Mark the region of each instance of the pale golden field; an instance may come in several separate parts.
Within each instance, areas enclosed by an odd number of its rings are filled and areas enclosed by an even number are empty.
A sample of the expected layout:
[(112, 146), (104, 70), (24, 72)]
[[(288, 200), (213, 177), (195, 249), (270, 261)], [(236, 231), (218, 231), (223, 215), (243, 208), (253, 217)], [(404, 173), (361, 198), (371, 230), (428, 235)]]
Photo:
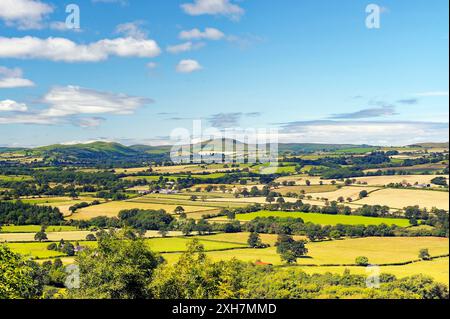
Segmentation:
[(351, 198), (353, 200), (357, 200), (359, 197), (359, 193), (364, 190), (365, 190), (369, 193), (379, 189), (380, 188), (370, 187), (366, 187), (364, 186), (358, 187), (346, 186), (348, 187), (343, 187), (332, 192), (318, 193), (313, 193), (307, 194), (313, 197), (314, 199), (319, 198), (325, 198), (329, 200), (330, 201), (336, 201), (339, 197), (343, 197), (346, 202), (347, 198)]
[[(378, 186), (383, 186), (392, 183), (408, 183), (413, 185), (417, 182), (419, 184), (430, 184), (432, 179), (439, 177), (444, 177), (449, 179), (449, 175), (395, 175), (391, 176), (372, 176), (355, 178), (356, 180), (361, 182), (365, 182), (369, 185)], [(431, 186), (436, 186), (435, 184)]]
[[(398, 278), (402, 278), (417, 275), (423, 275), (432, 277), (435, 280), (448, 286), (449, 284), (449, 258), (445, 257), (429, 261), (422, 261), (406, 265), (398, 266), (386, 266), (380, 267), (380, 273), (392, 274)], [(322, 274), (328, 273), (343, 274), (347, 268), (351, 274), (367, 275), (368, 273), (365, 267), (357, 267), (353, 266), (341, 267), (310, 267), (304, 266), (302, 267), (296, 267), (296, 268), (309, 274), (313, 274), (317, 273)], [(293, 268), (291, 267), (287, 267), (286, 269)]]
[(293, 193), (300, 194), (302, 190), (303, 191), (307, 194), (314, 193), (324, 193), (331, 192), (337, 190), (337, 186), (335, 185), (328, 184), (326, 185), (319, 185), (303, 186), (299, 185), (295, 186), (281, 186), (278, 188), (273, 191), (275, 191), (282, 194), (283, 196), (289, 193)]
[(403, 209), (405, 207), (418, 205), (421, 207), (430, 209), (434, 207), (447, 210), (449, 209), (449, 193), (442, 191), (420, 190), (398, 189), (382, 189), (372, 193), (366, 198), (357, 201), (356, 203), (361, 204), (376, 205), (376, 204), (389, 206), (391, 208)]
[[(142, 202), (120, 201), (116, 201), (94, 206), (92, 206), (78, 210), (75, 214), (71, 215), (69, 219), (78, 220), (87, 220), (96, 217), (100, 216), (113, 217), (117, 217), (119, 212), (122, 210), (132, 209), (153, 210), (157, 210), (164, 209), (167, 213), (172, 213), (178, 205), (174, 204), (173, 205), (153, 203)], [(214, 210), (214, 207), (192, 206), (181, 205), (185, 210), (186, 213), (200, 212), (205, 211), (209, 211)]]
[(390, 170), (399, 171), (421, 170), (441, 170), (445, 168), (446, 166), (445, 164), (435, 163), (431, 164), (422, 164), (418, 165), (401, 167), (397, 167), (381, 168), (364, 170), (364, 172), (369, 172), (386, 171)]

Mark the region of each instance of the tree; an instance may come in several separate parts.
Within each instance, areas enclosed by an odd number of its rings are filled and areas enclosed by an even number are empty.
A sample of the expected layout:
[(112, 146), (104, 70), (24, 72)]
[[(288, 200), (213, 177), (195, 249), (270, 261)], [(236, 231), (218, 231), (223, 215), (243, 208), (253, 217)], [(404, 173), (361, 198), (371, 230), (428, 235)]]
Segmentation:
[(97, 241), (97, 239), (95, 235), (93, 234), (89, 234), (86, 236), (86, 240), (89, 241)]
[(446, 187), (448, 186), (447, 179), (446, 177), (436, 177), (431, 180), (431, 183), (437, 185)]
[(265, 248), (269, 246), (265, 244), (264, 244), (261, 239), (259, 234), (255, 232), (251, 232), (247, 241), (249, 246), (253, 248)]
[(275, 198), (271, 195), (270, 195), (266, 197), (266, 202), (271, 203), (275, 201)]
[(310, 186), (311, 185), (311, 181), (310, 180), (306, 180), (306, 182), (305, 180), (306, 186)]
[(188, 219), (184, 221), (181, 226), (181, 232), (182, 232), (184, 236), (188, 236), (194, 231), (196, 227), (195, 220), (193, 219)]
[(362, 199), (368, 196), (368, 192), (366, 190), (362, 190), (359, 194), (359, 198)]
[(36, 263), (26, 260), (19, 255), (14, 253), (5, 245), (0, 245), (0, 299), (36, 299), (41, 297), (42, 295), (45, 282), (39, 267)]
[(361, 266), (368, 266), (369, 264), (369, 259), (367, 257), (363, 256), (360, 256), (355, 259), (355, 261), (356, 265)]
[(423, 260), (431, 260), (431, 256), (428, 249), (421, 249), (419, 252), (419, 258)]
[(35, 240), (40, 242), (48, 240), (47, 233), (46, 235), (45, 231), (41, 230), (42, 231), (37, 232), (34, 237)]
[(277, 242), (276, 244), (277, 248), (277, 252), (280, 256), (282, 260), (289, 264), (294, 263), (298, 260), (297, 259), (307, 254), (308, 250), (306, 247), (306, 241), (303, 240), (295, 241), (292, 236), (282, 234), (278, 236)]
[(174, 211), (174, 213), (178, 215), (186, 211), (185, 210), (182, 206), (177, 206)]
[(336, 240), (341, 239), (341, 233), (337, 230), (332, 230), (330, 233), (330, 238)]
[(65, 243), (60, 249), (60, 251), (66, 254), (68, 255), (66, 256), (74, 256), (75, 254), (75, 248), (73, 244), (69, 242), (65, 242)]
[(161, 261), (148, 247), (144, 240), (138, 237), (134, 240), (126, 240), (122, 232), (107, 233), (99, 237), (97, 248), (85, 248), (75, 259), (75, 264), (79, 266), (80, 280), (80, 285), (79, 289), (73, 289), (69, 290), (69, 298), (95, 299), (144, 299), (152, 297), (150, 289), (153, 272)]

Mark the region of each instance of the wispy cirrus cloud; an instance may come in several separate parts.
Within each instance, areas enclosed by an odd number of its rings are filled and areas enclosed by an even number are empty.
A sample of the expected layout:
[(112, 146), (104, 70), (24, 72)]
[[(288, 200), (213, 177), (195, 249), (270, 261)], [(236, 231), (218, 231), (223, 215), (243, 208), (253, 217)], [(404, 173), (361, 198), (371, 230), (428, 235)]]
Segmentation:
[(205, 44), (201, 42), (199, 43), (194, 43), (189, 41), (189, 42), (184, 43), (167, 47), (167, 52), (174, 54), (182, 53), (184, 52), (188, 52), (199, 49), (205, 46)]
[(328, 118), (333, 119), (356, 119), (375, 118), (380, 117), (397, 115), (396, 111), (394, 106), (388, 105), (386, 105), (381, 107), (375, 108), (370, 108), (364, 109), (356, 112), (348, 113), (344, 113), (334, 114)]
[(447, 97), (449, 96), (449, 92), (447, 91), (427, 91), (429, 92), (425, 92), (417, 93), (416, 96), (425, 97)]
[(324, 120), (320, 121), (299, 121), (283, 123), (280, 124), (279, 140), (284, 143), (293, 142), (349, 144), (392, 145), (407, 145), (421, 142), (436, 141), (448, 141), (449, 123), (439, 122), (377, 121), (341, 121)]
[(115, 33), (124, 35), (124, 36), (142, 40), (142, 39), (146, 39), (148, 35), (148, 31), (143, 28), (143, 27), (145, 23), (144, 21), (139, 20), (137, 21), (129, 22), (120, 24), (116, 26), (115, 31)]
[(14, 38), (0, 37), (0, 58), (29, 59), (39, 59), (66, 62), (96, 62), (105, 60), (112, 56), (125, 57), (134, 57), (149, 58), (157, 56), (161, 53), (159, 46), (154, 40), (148, 39), (138, 39), (130, 37), (110, 39), (104, 39), (88, 44), (78, 44), (66, 38), (55, 38), (51, 37), (44, 39), (30, 36), (26, 36), (21, 38)]
[(219, 113), (211, 115), (208, 119), (209, 123), (214, 127), (221, 128), (229, 128), (236, 127), (240, 125), (240, 122), (243, 117), (257, 117), (261, 116), (261, 112), (250, 112), (246, 113), (238, 112), (233, 112), (229, 113)]
[(418, 104), (419, 100), (416, 98), (413, 98), (409, 99), (402, 99), (397, 101), (397, 103), (402, 104), (409, 105), (413, 105)]
[(231, 2), (231, 0), (194, 0), (194, 3), (186, 3), (181, 5), (182, 10), (186, 13), (193, 16), (206, 15), (220, 15), (225, 16), (233, 20), (239, 20), (246, 11), (238, 5)]

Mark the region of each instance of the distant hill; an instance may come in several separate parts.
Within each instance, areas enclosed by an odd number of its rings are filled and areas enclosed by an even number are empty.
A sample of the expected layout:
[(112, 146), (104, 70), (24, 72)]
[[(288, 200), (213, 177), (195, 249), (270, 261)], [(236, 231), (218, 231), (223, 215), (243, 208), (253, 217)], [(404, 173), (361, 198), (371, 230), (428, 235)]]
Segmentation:
[(81, 158), (86, 157), (90, 158), (96, 156), (100, 157), (131, 156), (136, 156), (139, 152), (118, 143), (98, 142), (92, 142), (94, 143), (82, 144), (77, 144), (69, 145), (59, 144), (36, 148), (33, 150), (48, 156), (59, 155), (79, 157)]
[(145, 145), (131, 145), (129, 148), (138, 152), (150, 154), (161, 154), (170, 153), (170, 151), (172, 147), (172, 145), (153, 146)]
[(442, 143), (419, 143), (411, 145), (408, 146), (412, 147), (431, 148), (444, 148), (448, 149), (449, 147), (449, 142), (446, 142)]

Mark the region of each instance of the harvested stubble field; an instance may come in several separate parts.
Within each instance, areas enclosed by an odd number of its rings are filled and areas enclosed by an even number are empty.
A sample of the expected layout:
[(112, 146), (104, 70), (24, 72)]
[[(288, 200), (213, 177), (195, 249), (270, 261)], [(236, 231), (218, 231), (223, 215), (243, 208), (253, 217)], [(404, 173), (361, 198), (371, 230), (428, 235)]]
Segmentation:
[[(92, 206), (78, 210), (75, 214), (71, 215), (68, 219), (79, 220), (88, 220), (100, 216), (113, 217), (117, 217), (119, 212), (122, 210), (136, 209), (147, 210), (160, 210), (162, 209), (169, 213), (174, 213), (175, 208), (180, 205), (174, 204), (165, 204), (134, 200), (128, 201), (117, 201), (109, 202), (104, 204)], [(214, 207), (196, 206), (192, 206), (182, 205), (186, 213), (200, 212), (214, 210)]]
[(300, 194), (303, 190), (306, 194), (315, 193), (324, 193), (336, 191), (339, 188), (335, 185), (328, 184), (330, 185), (325, 185), (299, 186), (284, 186), (274, 190), (275, 191), (282, 194), (283, 196), (289, 193), (293, 193)]
[[(377, 186), (383, 186), (387, 185), (391, 183), (405, 183), (413, 185), (416, 183), (421, 184), (430, 184), (432, 179), (439, 177), (444, 177), (449, 179), (449, 175), (391, 175), (387, 176), (373, 176), (354, 178), (360, 182), (367, 183), (368, 185)], [(431, 186), (436, 186), (435, 184)]]
[(449, 192), (442, 191), (422, 190), (398, 189), (382, 189), (372, 193), (366, 198), (357, 201), (358, 204), (377, 205), (386, 205), (392, 208), (404, 209), (404, 207), (417, 205), (422, 208), (430, 209), (434, 207), (441, 209), (449, 210)]
[(334, 201), (338, 200), (339, 197), (343, 197), (346, 202), (347, 198), (351, 198), (353, 201), (358, 199), (359, 197), (360, 192), (364, 190), (370, 193), (379, 189), (380, 188), (370, 187), (360, 187), (346, 186), (348, 187), (343, 187), (334, 191), (330, 192), (322, 193), (323, 192), (317, 193), (307, 193), (314, 198), (321, 198), (319, 199), (325, 198), (329, 200), (330, 201)]

